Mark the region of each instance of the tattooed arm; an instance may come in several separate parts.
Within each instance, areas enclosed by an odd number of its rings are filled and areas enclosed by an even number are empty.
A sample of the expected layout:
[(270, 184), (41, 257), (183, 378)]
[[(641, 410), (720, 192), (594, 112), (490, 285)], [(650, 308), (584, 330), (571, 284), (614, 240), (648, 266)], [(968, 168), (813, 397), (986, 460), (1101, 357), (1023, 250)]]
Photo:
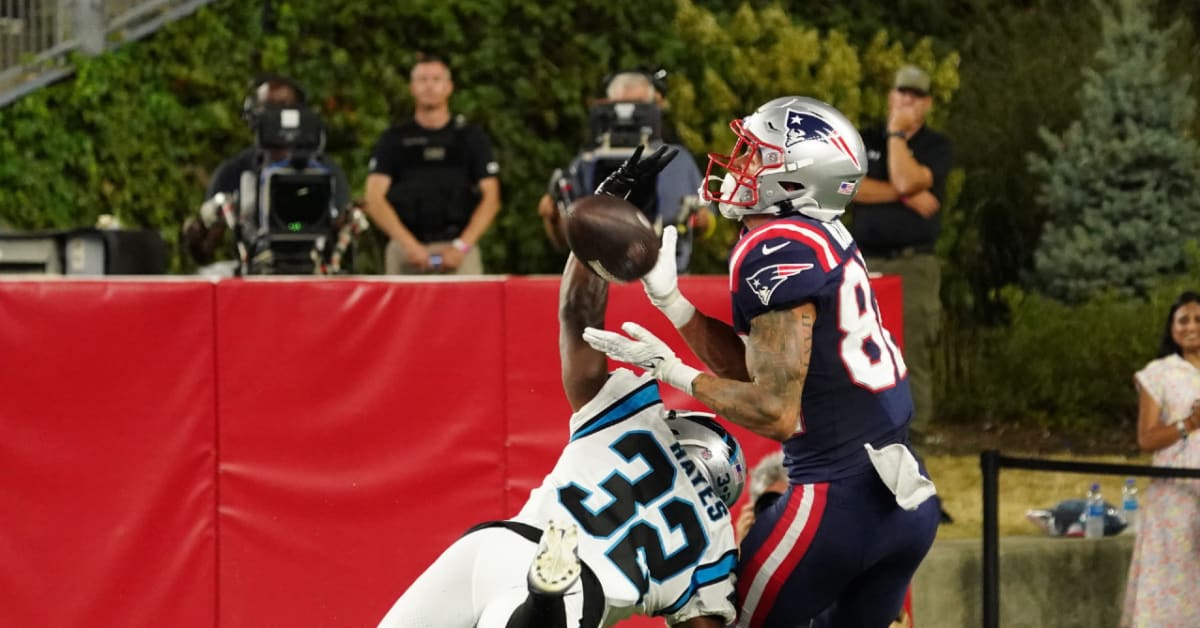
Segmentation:
[(642, 278), (643, 286), (652, 304), (662, 311), (677, 329), (693, 352), (718, 376), (749, 382), (745, 359), (745, 344), (730, 325), (702, 313), (679, 291), (676, 263), (676, 249), (678, 234), (675, 226), (669, 226), (663, 230), (662, 243), (655, 266)]
[(746, 366), (750, 381), (737, 381), (706, 374), (699, 375), (693, 382), (693, 396), (726, 419), (765, 437), (780, 441), (790, 438), (799, 427), (801, 395), (808, 370), (812, 347), (812, 334), (816, 316), (815, 305), (805, 304), (790, 310), (768, 312), (753, 318), (746, 350)]
[(747, 368), (746, 353), (746, 345), (730, 325), (696, 310), (691, 319), (677, 330), (691, 349), (701, 361), (719, 377), (746, 382), (751, 381)]
[(608, 294), (608, 283), (582, 266), (572, 253), (568, 259), (561, 282), (559, 299), (560, 355), (563, 387), (572, 409), (576, 411), (594, 397), (608, 379), (606, 355), (588, 345), (582, 338), (583, 330), (587, 327), (603, 328)]

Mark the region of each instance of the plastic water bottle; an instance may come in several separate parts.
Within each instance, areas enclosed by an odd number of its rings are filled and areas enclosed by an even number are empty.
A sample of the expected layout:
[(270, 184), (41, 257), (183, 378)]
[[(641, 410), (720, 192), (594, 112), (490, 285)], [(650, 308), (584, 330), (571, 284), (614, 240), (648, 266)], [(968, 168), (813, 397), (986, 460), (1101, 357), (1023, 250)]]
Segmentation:
[(1127, 525), (1124, 532), (1133, 533), (1137, 533), (1139, 504), (1137, 495), (1138, 491), (1134, 478), (1128, 478), (1122, 490), (1122, 515)]
[(1100, 538), (1104, 536), (1104, 527), (1105, 507), (1098, 483), (1093, 483), (1091, 486), (1086, 498), (1084, 534), (1085, 538)]

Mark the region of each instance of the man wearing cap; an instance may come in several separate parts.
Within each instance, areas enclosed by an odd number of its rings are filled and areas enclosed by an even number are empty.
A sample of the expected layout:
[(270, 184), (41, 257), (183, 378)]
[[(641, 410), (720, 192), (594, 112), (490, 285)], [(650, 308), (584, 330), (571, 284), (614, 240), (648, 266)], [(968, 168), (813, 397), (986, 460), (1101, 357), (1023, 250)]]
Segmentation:
[(888, 97), (887, 125), (864, 130), (861, 134), (867, 149), (868, 171), (854, 198), (853, 235), (871, 271), (902, 276), (903, 283), (904, 355), (908, 368), (916, 413), (910, 427), (916, 441), (923, 440), (934, 411), (932, 388), (932, 350), (940, 329), (940, 266), (934, 250), (942, 226), (939, 211), (943, 198), (946, 177), (952, 165), (952, 145), (947, 137), (925, 126), (925, 118), (932, 104), (930, 76), (918, 67), (906, 65), (899, 69)]
[[(653, 133), (644, 139), (646, 155), (666, 144), (678, 152), (655, 179), (655, 193), (646, 207), (639, 208), (659, 233), (667, 226), (675, 225), (681, 234), (676, 249), (677, 271), (687, 272), (695, 238), (710, 233), (717, 226), (712, 211), (696, 197), (703, 178), (693, 156), (686, 147), (665, 138), (660, 117)], [(539, 202), (538, 211), (551, 244), (556, 250), (564, 250), (566, 245), (562, 212), (567, 204), (577, 196), (592, 191), (629, 156), (634, 147), (625, 145), (607, 145), (597, 137), (596, 142), (577, 154), (565, 170), (555, 170), (550, 183), (551, 193), (545, 194)], [(605, 98), (598, 103), (646, 103), (655, 105), (657, 117), (662, 115), (664, 102), (662, 73), (651, 73), (641, 70), (623, 70), (605, 78), (604, 87)]]

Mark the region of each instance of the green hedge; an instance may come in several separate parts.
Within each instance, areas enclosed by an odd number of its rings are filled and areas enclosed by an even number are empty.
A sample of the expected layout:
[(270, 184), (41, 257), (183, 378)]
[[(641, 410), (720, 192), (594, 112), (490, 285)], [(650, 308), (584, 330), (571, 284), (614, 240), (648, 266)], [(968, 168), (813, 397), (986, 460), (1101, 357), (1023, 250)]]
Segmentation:
[[(516, 3), (505, 0), (422, 0), (400, 3), (368, 3), (361, 0), (279, 0), (272, 32), (263, 33), (259, 3), (222, 0), (140, 41), (99, 57), (74, 59), (77, 75), (0, 110), (0, 176), (0, 221), (20, 230), (90, 225), (100, 213), (113, 213), (127, 225), (156, 228), (173, 247), (172, 269), (186, 273), (192, 265), (177, 245), (178, 225), (199, 206), (207, 179), (220, 161), (252, 141), (239, 114), (249, 77), (264, 70), (292, 74), (314, 95), (329, 130), (328, 152), (346, 169), (355, 191), (361, 193), (370, 146), (391, 121), (410, 114), (407, 75), (418, 50), (436, 51), (451, 62), (457, 89), (451, 106), (490, 131), (502, 166), (503, 211), (482, 246), (488, 267), (496, 272), (545, 273), (560, 269), (564, 256), (549, 249), (534, 209), (551, 170), (567, 162), (583, 141), (587, 125), (584, 101), (594, 96), (601, 77), (612, 69), (645, 64), (669, 68), (674, 117), (690, 148), (698, 155), (731, 145), (727, 121), (788, 90), (829, 99), (863, 122), (878, 116), (891, 71), (903, 61), (916, 61), (932, 69), (947, 101), (957, 85), (957, 54), (935, 55), (928, 39), (907, 50), (883, 33), (857, 46), (838, 31), (819, 32), (773, 4), (718, 15), (684, 0), (572, 0), (555, 3)], [(728, 222), (697, 254), (697, 271), (721, 273), (736, 228)], [(368, 245), (362, 272), (378, 268), (378, 250)], [(379, 243), (375, 233), (365, 243)]]
[(1184, 289), (1198, 290), (1200, 284), (1194, 275), (1160, 281), (1147, 299), (1120, 297), (1110, 293), (1073, 306), (1015, 288), (1005, 289), (998, 297), (1008, 307), (1012, 317), (1007, 325), (994, 327), (947, 325), (937, 366), (939, 420), (947, 422), (1014, 424), (1077, 432), (1115, 428), (1127, 431), (1132, 436), (1137, 414), (1137, 398), (1132, 375), (1157, 355), (1168, 307)]
[[(293, 74), (313, 94), (329, 128), (329, 153), (344, 166), (356, 191), (361, 191), (370, 146), (393, 119), (409, 114), (407, 73), (420, 49), (437, 52), (450, 60), (458, 87), (452, 106), (491, 131), (503, 169), (505, 211), (484, 247), (493, 269), (515, 272), (549, 271), (562, 261), (549, 251), (533, 210), (550, 171), (570, 158), (586, 127), (582, 103), (609, 68), (658, 54), (662, 33), (669, 33), (676, 9), (673, 2), (588, 1), (516, 4), (500, 0), (441, 0), (392, 3), (311, 0), (277, 1), (274, 31), (263, 33), (258, 3), (225, 0), (209, 6), (145, 39), (96, 58), (76, 58), (77, 75), (0, 110), (0, 193), (0, 221), (22, 230), (91, 224), (101, 213), (114, 213), (127, 225), (157, 228), (174, 247), (179, 225), (200, 203), (206, 181), (219, 162), (249, 144), (252, 138), (238, 115), (249, 77), (266, 70)], [(191, 264), (176, 246), (172, 268), (186, 272)]]

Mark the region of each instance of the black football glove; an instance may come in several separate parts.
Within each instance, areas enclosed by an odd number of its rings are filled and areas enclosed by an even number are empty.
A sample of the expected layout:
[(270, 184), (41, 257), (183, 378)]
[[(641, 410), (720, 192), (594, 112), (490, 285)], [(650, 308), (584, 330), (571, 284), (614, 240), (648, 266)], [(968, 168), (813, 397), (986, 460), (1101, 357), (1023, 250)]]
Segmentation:
[(640, 159), (644, 147), (640, 144), (623, 164), (608, 176), (595, 190), (595, 194), (607, 194), (625, 199), (644, 211), (656, 197), (656, 177), (678, 153), (678, 149), (664, 145), (660, 147), (650, 156), (644, 160)]

